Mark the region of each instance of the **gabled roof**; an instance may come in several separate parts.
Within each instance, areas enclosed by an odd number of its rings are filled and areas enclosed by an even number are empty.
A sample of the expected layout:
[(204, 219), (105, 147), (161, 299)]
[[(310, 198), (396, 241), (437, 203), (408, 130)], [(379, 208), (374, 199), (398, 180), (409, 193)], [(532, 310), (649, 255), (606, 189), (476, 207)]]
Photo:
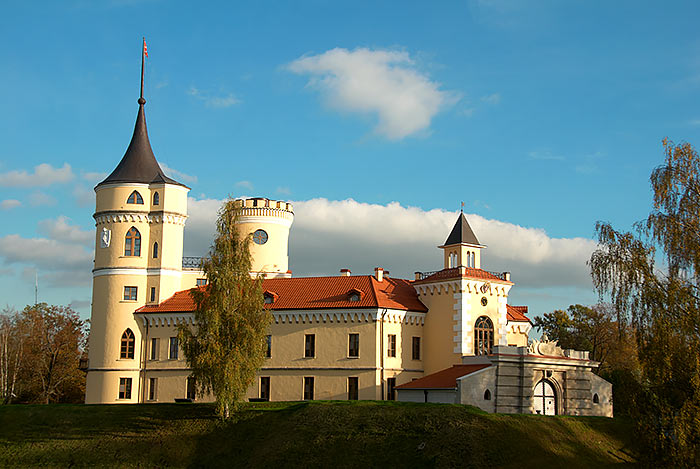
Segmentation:
[(166, 183), (185, 186), (164, 175), (155, 157), (150, 144), (147, 131), (144, 108), (145, 99), (139, 98), (139, 109), (133, 135), (125, 154), (117, 166), (109, 176), (96, 186), (111, 183)]
[(444, 244), (444, 246), (459, 244), (467, 244), (481, 246), (478, 240), (470, 226), (463, 212), (460, 215), (453, 228)]
[[(274, 303), (264, 305), (272, 310), (356, 308), (385, 308), (421, 312), (427, 312), (428, 308), (419, 300), (415, 290), (408, 280), (384, 277), (383, 281), (379, 282), (372, 276), (362, 276), (304, 277), (294, 278), (276, 278), (264, 279), (262, 287), (263, 291), (274, 292), (277, 296)], [(176, 293), (171, 297), (157, 305), (146, 305), (135, 311), (138, 313), (173, 312), (186, 312), (194, 310), (194, 302), (187, 289)], [(364, 293), (359, 301), (350, 301), (348, 292), (354, 289)]]
[(513, 306), (507, 304), (507, 319), (510, 323), (511, 321), (520, 322), (532, 322), (525, 316), (528, 312), (528, 306)]
[(443, 370), (398, 386), (397, 389), (455, 389), (457, 379), (461, 377), (491, 366), (491, 364), (479, 364), (463, 365), (454, 365), (450, 368)]

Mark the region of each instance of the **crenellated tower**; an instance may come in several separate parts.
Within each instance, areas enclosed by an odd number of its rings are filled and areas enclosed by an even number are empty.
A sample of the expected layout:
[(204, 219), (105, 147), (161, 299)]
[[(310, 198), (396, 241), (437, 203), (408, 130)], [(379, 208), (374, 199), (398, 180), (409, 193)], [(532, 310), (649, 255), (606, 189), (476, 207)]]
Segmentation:
[(267, 277), (291, 277), (291, 273), (288, 269), (288, 242), (290, 230), (294, 217), (292, 204), (287, 202), (271, 200), (266, 198), (248, 198), (235, 201), (241, 209), (237, 224), (241, 234), (245, 236), (252, 234), (253, 242), (249, 245), (252, 259), (252, 272), (263, 273)]
[(134, 403), (142, 400), (143, 386), (140, 374), (141, 364), (145, 358), (143, 324), (135, 320), (134, 311), (145, 304), (155, 304), (169, 297), (181, 289), (183, 241), (184, 227), (187, 216), (187, 195), (189, 188), (165, 176), (154, 155), (149, 141), (145, 119), (142, 76), (141, 97), (133, 136), (124, 156), (111, 174), (96, 186), (96, 208), (95, 212), (96, 234), (89, 354), (86, 389), (86, 403)]

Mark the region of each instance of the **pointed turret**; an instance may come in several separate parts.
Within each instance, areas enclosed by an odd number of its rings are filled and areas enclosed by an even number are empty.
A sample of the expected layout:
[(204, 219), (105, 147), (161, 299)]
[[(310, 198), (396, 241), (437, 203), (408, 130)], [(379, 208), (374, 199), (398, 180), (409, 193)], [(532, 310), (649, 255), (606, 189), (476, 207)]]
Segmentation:
[(444, 268), (454, 268), (462, 266), (472, 268), (480, 268), (480, 250), (486, 246), (481, 245), (469, 224), (463, 212), (461, 212), (459, 217), (444, 244), (438, 247), (444, 250)]
[(155, 157), (150, 144), (148, 136), (144, 108), (145, 100), (142, 96), (138, 101), (139, 108), (133, 135), (125, 154), (113, 172), (97, 186), (110, 183), (164, 183), (184, 185), (165, 176)]
[(465, 243), (473, 245), (480, 246), (479, 242), (473, 231), (468, 223), (466, 218), (463, 212), (461, 212), (459, 217), (448, 237), (444, 244), (446, 246)]
[(145, 38), (143, 40), (140, 96), (138, 100), (139, 108), (133, 135), (125, 154), (115, 169), (106, 179), (99, 183), (97, 187), (110, 183), (166, 183), (185, 186), (165, 176), (156, 159), (149, 141), (147, 130), (144, 107), (146, 101), (144, 97), (144, 80), (145, 58), (147, 53)]

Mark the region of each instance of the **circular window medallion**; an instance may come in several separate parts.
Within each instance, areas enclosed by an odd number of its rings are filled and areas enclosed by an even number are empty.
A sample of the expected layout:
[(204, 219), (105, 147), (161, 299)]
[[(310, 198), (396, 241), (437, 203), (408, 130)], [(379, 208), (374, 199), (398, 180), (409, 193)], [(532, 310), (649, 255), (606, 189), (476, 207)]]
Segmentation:
[(486, 306), (488, 302), (487, 298), (482, 296), (481, 301), (482, 306)]
[(265, 244), (268, 240), (268, 235), (264, 230), (260, 229), (257, 229), (253, 234), (253, 240), (256, 244), (261, 245)]

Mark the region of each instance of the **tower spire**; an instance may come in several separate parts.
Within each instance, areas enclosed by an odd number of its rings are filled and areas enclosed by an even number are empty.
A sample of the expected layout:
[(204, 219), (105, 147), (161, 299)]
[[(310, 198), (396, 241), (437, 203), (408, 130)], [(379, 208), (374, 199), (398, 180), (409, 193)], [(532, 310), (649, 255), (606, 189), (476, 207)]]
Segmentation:
[(145, 59), (148, 55), (145, 38), (143, 39), (140, 96), (138, 100), (139, 108), (132, 138), (125, 154), (113, 172), (104, 180), (97, 185), (99, 186), (109, 183), (167, 183), (185, 186), (166, 176), (160, 167), (153, 153), (149, 140), (147, 131), (144, 107), (146, 101), (143, 96)]
[(143, 37), (142, 57), (141, 72), (140, 92), (140, 96), (137, 102), (142, 106), (146, 102), (143, 96), (144, 84), (144, 74), (145, 58), (147, 55), (147, 49), (145, 41), (145, 37)]

